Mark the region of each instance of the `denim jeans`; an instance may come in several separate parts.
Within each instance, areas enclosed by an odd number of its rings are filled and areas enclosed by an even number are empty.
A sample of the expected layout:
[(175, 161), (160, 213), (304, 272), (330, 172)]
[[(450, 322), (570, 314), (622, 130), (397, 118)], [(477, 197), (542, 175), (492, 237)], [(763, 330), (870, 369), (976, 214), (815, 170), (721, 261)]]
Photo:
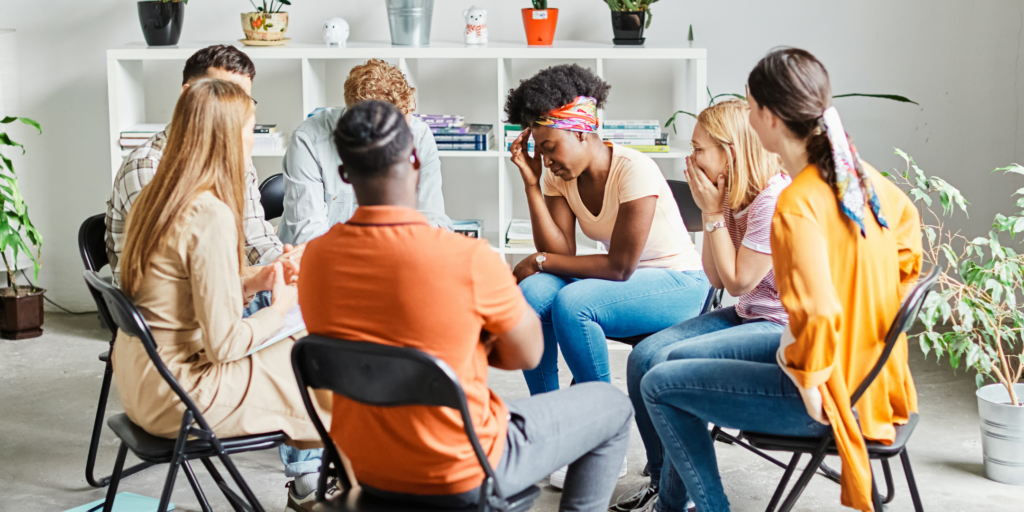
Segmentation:
[[(693, 344), (683, 344), (668, 353), (668, 360), (650, 369), (642, 379), (640, 388), (647, 411), (659, 437), (669, 463), (662, 472), (656, 512), (684, 512), (687, 499), (693, 500), (699, 512), (727, 512), (729, 507), (718, 470), (713, 441), (707, 431), (708, 422), (727, 428), (746, 429), (778, 435), (819, 437), (827, 433), (831, 427), (819, 423), (809, 416), (796, 387), (777, 364), (775, 358), (777, 342), (736, 348), (731, 341), (720, 344), (718, 350)], [(744, 337), (734, 341), (742, 345)]]
[[(606, 383), (586, 383), (557, 392), (544, 394), (509, 403), (510, 418), (504, 452), (500, 462), (494, 470), (499, 487), (506, 496), (518, 494), (564, 465), (569, 465), (558, 511), (585, 512), (606, 512), (627, 450), (632, 412), (629, 402), (621, 392)], [(464, 508), (478, 504), (480, 488), (454, 495), (421, 496), (379, 490), (363, 485), (365, 491), (388, 498), (446, 508)]]
[(262, 291), (257, 293), (249, 304), (243, 310), (242, 318), (247, 318), (262, 309), (271, 305), (272, 301), (272, 295), (270, 291)]
[(652, 424), (641, 393), (641, 381), (651, 368), (669, 359), (670, 352), (677, 354), (676, 359), (730, 359), (751, 360), (751, 354), (759, 354), (777, 350), (784, 326), (765, 320), (746, 320), (738, 315), (734, 306), (717, 310), (685, 321), (651, 336), (637, 345), (629, 356), (627, 364), (627, 389), (634, 407), (637, 426), (645, 446), (652, 482), (657, 485), (660, 481), (663, 464), (663, 451), (661, 442)]
[(575, 280), (542, 273), (533, 275), (519, 283), (524, 296), (541, 318), (545, 347), (539, 367), (523, 372), (532, 395), (558, 389), (558, 354), (559, 348), (577, 383), (596, 381), (610, 382), (610, 374), (606, 336), (623, 337), (657, 332), (699, 314), (709, 289), (709, 283), (703, 271), (682, 272), (668, 269), (644, 268), (638, 270), (625, 282), (596, 279)]

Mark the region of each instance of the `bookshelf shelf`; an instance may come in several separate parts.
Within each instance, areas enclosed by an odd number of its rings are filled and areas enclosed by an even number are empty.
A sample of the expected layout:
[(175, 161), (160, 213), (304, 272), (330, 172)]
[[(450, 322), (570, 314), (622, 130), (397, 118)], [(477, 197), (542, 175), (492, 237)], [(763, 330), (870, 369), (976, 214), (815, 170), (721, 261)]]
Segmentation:
[[(487, 108), (468, 107), (476, 113), (471, 122), (493, 124), (497, 144), (503, 145), (504, 100), (508, 91), (523, 78), (526, 68), (573, 62), (591, 69), (604, 78), (609, 67), (612, 75), (631, 83), (623, 87), (646, 87), (648, 80), (667, 80), (669, 85), (656, 94), (650, 94), (641, 101), (659, 106), (654, 112), (681, 110), (699, 111), (707, 105), (707, 50), (684, 45), (650, 44), (640, 47), (617, 47), (605, 42), (557, 41), (549, 48), (528, 47), (525, 43), (495, 42), (480, 46), (468, 46), (459, 42), (432, 41), (429, 47), (399, 47), (386, 42), (351, 42), (345, 47), (330, 48), (320, 44), (291, 43), (275, 48), (245, 47), (236, 42), (226, 42), (238, 46), (253, 59), (261, 70), (257, 83), (275, 82), (274, 94), (261, 99), (261, 111), (278, 117), (264, 122), (276, 122), (290, 132), (316, 108), (338, 105), (344, 76), (339, 77), (337, 69), (370, 58), (382, 58), (398, 65), (417, 89), (417, 96), (440, 94), (437, 88), (460, 87), (460, 80), (471, 80), (474, 101), (485, 95)], [(165, 122), (169, 119), (147, 119), (147, 115), (156, 116), (153, 100), (147, 103), (147, 91), (159, 95), (157, 87), (147, 80), (146, 63), (157, 72), (175, 67), (201, 48), (226, 41), (195, 41), (168, 48), (152, 48), (138, 42), (107, 50), (110, 161), (112, 181), (124, 156), (119, 144), (120, 132), (139, 123)], [(503, 150), (482, 151), (441, 151), (442, 167), (447, 190), (451, 169), (498, 169), (496, 175), (472, 172), (471, 179), (483, 180), (454, 193), (446, 192), (446, 203), (472, 206), (468, 210), (486, 211), (489, 244), (504, 256), (519, 256), (536, 252), (531, 248), (504, 248), (504, 232), (513, 217), (527, 218), (518, 171)], [(678, 177), (689, 150), (687, 143), (673, 139), (674, 146), (668, 153), (648, 153), (664, 170), (672, 168)], [(457, 60), (460, 73), (472, 78), (429, 76), (434, 82), (419, 82), (431, 73), (431, 61)], [(253, 154), (261, 159), (284, 157), (285, 150)], [(581, 255), (601, 252), (592, 245), (578, 244)], [(607, 78), (615, 87), (616, 79)]]

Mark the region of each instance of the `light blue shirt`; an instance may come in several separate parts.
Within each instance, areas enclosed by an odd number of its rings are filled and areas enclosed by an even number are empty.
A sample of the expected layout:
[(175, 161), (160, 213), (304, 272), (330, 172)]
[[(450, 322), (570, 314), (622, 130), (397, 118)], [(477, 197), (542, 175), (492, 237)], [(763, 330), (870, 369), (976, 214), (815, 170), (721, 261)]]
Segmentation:
[[(341, 162), (332, 135), (345, 107), (326, 109), (309, 118), (298, 127), (294, 133), (284, 159), (284, 212), (277, 232), (282, 242), (295, 245), (304, 243), (325, 233), (335, 224), (348, 222), (358, 205), (352, 186), (343, 182), (337, 170)], [(453, 230), (452, 222), (445, 214), (439, 156), (436, 144), (428, 126), (414, 117), (410, 125), (418, 158), (421, 164), (418, 191), (418, 209), (433, 226)]]

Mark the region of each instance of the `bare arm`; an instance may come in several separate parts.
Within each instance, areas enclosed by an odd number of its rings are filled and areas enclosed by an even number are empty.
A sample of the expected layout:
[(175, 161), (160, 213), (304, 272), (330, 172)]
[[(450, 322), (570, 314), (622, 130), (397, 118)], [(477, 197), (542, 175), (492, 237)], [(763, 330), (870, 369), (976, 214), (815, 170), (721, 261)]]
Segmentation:
[(484, 342), (490, 346), (488, 361), (491, 366), (504, 370), (527, 370), (535, 368), (539, 363), (544, 350), (543, 343), (543, 335), (539, 318), (532, 308), (525, 307), (521, 318), (515, 327), (506, 333), (495, 335), (486, 334), (487, 338)]
[(519, 169), (524, 183), (530, 215), (535, 247), (540, 252), (567, 255), (575, 255), (576, 250), (575, 239), (575, 217), (564, 197), (544, 196), (540, 184), (542, 173), (542, 155), (539, 147), (531, 158), (527, 151), (530, 132), (527, 128), (511, 145), (512, 161)]
[[(705, 255), (710, 245), (713, 262), (711, 266), (705, 264), (705, 272), (710, 275), (709, 268), (714, 268), (718, 279), (731, 296), (737, 297), (750, 293), (764, 278), (772, 268), (772, 255), (757, 252), (745, 246), (741, 246), (738, 253), (735, 249), (727, 229), (717, 229), (710, 233), (705, 233)], [(708, 216), (708, 221), (721, 220), (722, 215)]]
[(706, 275), (712, 287), (716, 289), (723, 289), (724, 286), (718, 274), (712, 249), (709, 237), (705, 234), (702, 250), (702, 264)]

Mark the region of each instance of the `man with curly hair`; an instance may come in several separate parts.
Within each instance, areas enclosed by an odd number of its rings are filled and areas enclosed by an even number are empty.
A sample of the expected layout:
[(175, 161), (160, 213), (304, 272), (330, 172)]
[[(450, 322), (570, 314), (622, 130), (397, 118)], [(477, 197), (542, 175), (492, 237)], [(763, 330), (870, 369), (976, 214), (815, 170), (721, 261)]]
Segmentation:
[(416, 110), (415, 89), (411, 87), (400, 69), (379, 59), (372, 59), (353, 68), (344, 85), (344, 96), (346, 107), (328, 108), (309, 118), (297, 128), (290, 142), (284, 161), (284, 177), (285, 187), (284, 210), (279, 229), (280, 239), (288, 243), (300, 244), (326, 233), (331, 226), (348, 221), (358, 205), (351, 185), (344, 183), (336, 170), (341, 163), (332, 135), (338, 121), (347, 109), (364, 100), (381, 100), (395, 105), (405, 117), (413, 134), (417, 156), (422, 165), (421, 178), (418, 189), (418, 210), (425, 215), (432, 226), (452, 230), (452, 223), (445, 213), (438, 150), (428, 126), (411, 115)]

